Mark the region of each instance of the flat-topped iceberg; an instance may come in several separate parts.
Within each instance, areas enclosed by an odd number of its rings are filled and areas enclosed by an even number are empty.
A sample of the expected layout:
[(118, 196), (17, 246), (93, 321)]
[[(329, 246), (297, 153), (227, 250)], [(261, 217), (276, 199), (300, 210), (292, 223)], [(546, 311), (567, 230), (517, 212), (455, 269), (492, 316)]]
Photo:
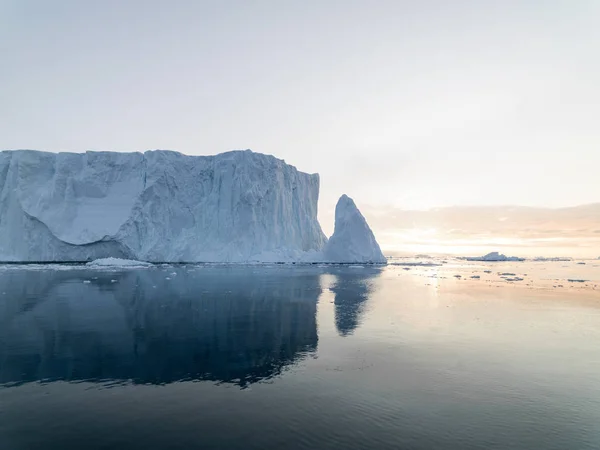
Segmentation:
[(492, 252), (483, 256), (477, 257), (465, 257), (464, 259), (468, 261), (500, 262), (505, 261), (525, 261), (525, 258), (521, 258), (514, 256), (509, 257), (505, 255), (498, 252)]
[[(150, 151), (143, 153), (90, 152), (84, 153), (55, 153), (22, 150), (0, 152), (0, 262), (53, 262), (86, 261), (110, 258), (155, 262), (295, 262), (322, 260), (327, 240), (317, 219), (319, 175), (301, 172), (277, 158), (249, 151), (234, 151), (212, 156), (189, 156), (170, 151)], [(366, 236), (342, 237), (338, 246), (351, 245), (343, 254), (329, 251), (340, 262), (365, 262), (364, 256), (384, 263), (378, 252), (368, 253), (366, 243), (376, 243), (368, 226), (356, 228), (356, 233), (367, 232)]]

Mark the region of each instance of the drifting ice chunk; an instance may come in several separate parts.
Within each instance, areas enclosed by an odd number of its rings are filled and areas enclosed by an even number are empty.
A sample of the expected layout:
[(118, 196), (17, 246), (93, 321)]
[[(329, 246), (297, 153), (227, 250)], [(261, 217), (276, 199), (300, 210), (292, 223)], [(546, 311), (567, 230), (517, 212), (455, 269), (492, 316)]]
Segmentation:
[(338, 201), (335, 212), (335, 222), (334, 233), (326, 245), (323, 253), (325, 261), (329, 262), (350, 263), (386, 263), (387, 261), (365, 219), (356, 206), (353, 200), (344, 194)]
[(524, 261), (526, 259), (513, 256), (509, 257), (506, 256), (497, 252), (492, 252), (480, 257), (466, 257), (465, 259), (468, 261)]
[(442, 266), (442, 264), (441, 263), (429, 262), (412, 262), (409, 261), (405, 262), (390, 262), (387, 264), (394, 266), (403, 266), (408, 267), (412, 266), (421, 267), (427, 267)]
[(540, 262), (565, 262), (572, 261), (572, 258), (568, 257), (537, 257), (533, 259), (533, 261)]
[(150, 263), (140, 261), (123, 259), (111, 257), (94, 260), (86, 264), (87, 266), (92, 267), (149, 267), (154, 266)]

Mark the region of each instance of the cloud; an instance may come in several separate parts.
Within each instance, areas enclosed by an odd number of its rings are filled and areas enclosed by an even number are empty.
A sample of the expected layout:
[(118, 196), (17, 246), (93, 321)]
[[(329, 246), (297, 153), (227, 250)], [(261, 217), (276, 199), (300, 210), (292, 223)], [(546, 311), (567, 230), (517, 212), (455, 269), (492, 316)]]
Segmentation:
[(405, 210), (392, 207), (376, 207), (365, 205), (361, 209), (379, 240), (382, 248), (401, 251), (419, 248), (424, 251), (429, 247), (443, 252), (458, 253), (480, 249), (492, 250), (505, 248), (527, 253), (542, 254), (556, 250), (563, 254), (568, 251), (573, 251), (576, 255), (594, 256), (600, 246), (600, 232), (597, 228), (600, 218), (600, 203), (568, 208), (536, 208), (513, 206), (480, 206), (437, 208), (423, 211)]

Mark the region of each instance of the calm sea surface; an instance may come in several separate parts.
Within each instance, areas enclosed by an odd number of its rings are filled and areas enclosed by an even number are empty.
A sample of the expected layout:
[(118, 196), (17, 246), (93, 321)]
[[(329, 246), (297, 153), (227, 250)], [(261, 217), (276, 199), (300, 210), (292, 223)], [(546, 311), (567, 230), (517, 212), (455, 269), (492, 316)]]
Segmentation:
[(557, 450), (600, 449), (600, 298), (520, 289), (442, 289), (436, 282), (408, 275), (400, 268), (347, 267), (176, 266), (124, 271), (12, 269), (0, 271), (0, 450), (136, 449), (516, 449)]

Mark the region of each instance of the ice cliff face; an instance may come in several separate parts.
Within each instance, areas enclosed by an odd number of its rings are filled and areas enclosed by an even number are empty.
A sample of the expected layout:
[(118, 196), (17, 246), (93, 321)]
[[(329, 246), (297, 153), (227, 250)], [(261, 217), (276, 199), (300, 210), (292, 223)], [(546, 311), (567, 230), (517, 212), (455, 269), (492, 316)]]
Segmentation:
[(339, 200), (336, 206), (335, 215), (335, 224), (334, 233), (329, 240), (324, 249), (323, 254), (324, 260), (332, 262), (386, 263), (386, 259), (381, 250), (372, 232), (365, 219), (356, 206), (353, 200), (344, 194)]
[(327, 241), (317, 220), (319, 176), (304, 173), (274, 157), (246, 151), (235, 151), (212, 156), (188, 156), (168, 151), (151, 151), (144, 153), (89, 152), (84, 154), (64, 153), (57, 154), (34, 151), (5, 151), (0, 153), (0, 261), (77, 261), (114, 257), (152, 261), (204, 261), (208, 262), (283, 261), (300, 260), (303, 255), (320, 252)]

